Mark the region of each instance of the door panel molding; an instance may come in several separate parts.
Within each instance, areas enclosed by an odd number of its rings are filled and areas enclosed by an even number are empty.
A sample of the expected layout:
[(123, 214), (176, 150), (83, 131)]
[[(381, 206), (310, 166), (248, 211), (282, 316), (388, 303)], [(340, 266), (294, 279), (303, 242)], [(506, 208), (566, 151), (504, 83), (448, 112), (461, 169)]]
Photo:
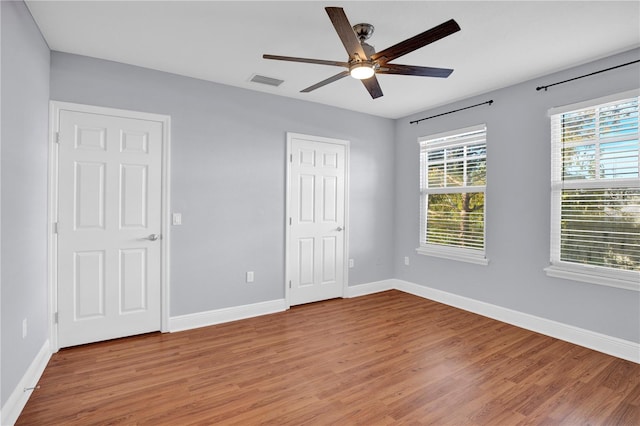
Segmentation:
[[(337, 262), (335, 258), (337, 246), (328, 246), (329, 240), (321, 240), (319, 253), (313, 253), (313, 246), (310, 242), (305, 249), (300, 251), (306, 253), (307, 257), (301, 260), (300, 264), (294, 266), (293, 251), (303, 241), (291, 242), (291, 222), (297, 220), (292, 216), (297, 212), (301, 216), (296, 219), (301, 222), (311, 222), (315, 220), (315, 209), (309, 209), (293, 208), (292, 203), (296, 202), (308, 205), (308, 203), (302, 203), (301, 193), (292, 194), (292, 165), (293, 161), (298, 161), (301, 172), (306, 167), (312, 168), (316, 164), (328, 169), (338, 169), (338, 156), (325, 153), (319, 156), (312, 150), (301, 150), (296, 154), (293, 149), (293, 140), (303, 140), (309, 142), (344, 146), (344, 223), (341, 229), (344, 234), (342, 252), (342, 297), (346, 294), (348, 286), (349, 226), (349, 194), (350, 142), (346, 140), (286, 132), (286, 187), (285, 230), (285, 298), (286, 308), (289, 309), (292, 303), (291, 288), (294, 267), (303, 268), (302, 275), (311, 278), (319, 273), (322, 281), (329, 276), (335, 276), (338, 271), (335, 269)], [(325, 200), (324, 208), (320, 215), (335, 220), (337, 212), (335, 200)], [(332, 264), (317, 271), (313, 270), (314, 265), (311, 259), (315, 257), (331, 257)], [(300, 181), (295, 186), (301, 189), (305, 183), (309, 185), (316, 185), (315, 176), (311, 174), (307, 176), (300, 174)], [(328, 177), (319, 182), (324, 186), (337, 184)], [(325, 193), (327, 195), (337, 196), (337, 191), (334, 189)]]
[[(129, 119), (151, 121), (161, 123), (162, 150), (161, 155), (161, 212), (160, 227), (162, 234), (160, 245), (160, 293), (161, 297), (160, 304), (160, 331), (169, 332), (169, 319), (170, 293), (169, 289), (170, 265), (170, 154), (171, 150), (170, 129), (170, 116), (143, 112), (56, 101), (50, 101), (49, 110), (49, 185), (48, 216), (48, 276), (50, 333), (51, 351), (56, 353), (59, 349), (57, 318), (58, 301), (57, 294), (58, 287), (57, 254), (58, 195), (58, 173), (59, 153), (58, 136), (61, 111), (104, 115)], [(121, 150), (131, 152), (145, 152), (148, 148), (147, 134), (133, 132), (122, 135)], [(79, 139), (87, 150), (97, 150), (104, 149), (104, 136), (100, 129), (86, 128)], [(120, 220), (131, 221), (130, 225), (135, 228), (138, 222), (146, 220), (148, 212), (136, 211), (135, 206), (128, 206), (134, 209), (133, 214), (119, 212)], [(125, 309), (134, 309), (139, 303), (136, 299), (140, 297), (129, 289), (125, 300), (120, 301)], [(134, 284), (138, 277), (134, 274), (127, 278), (127, 285)], [(130, 190), (141, 190), (133, 185)], [(145, 291), (141, 288), (135, 292)]]

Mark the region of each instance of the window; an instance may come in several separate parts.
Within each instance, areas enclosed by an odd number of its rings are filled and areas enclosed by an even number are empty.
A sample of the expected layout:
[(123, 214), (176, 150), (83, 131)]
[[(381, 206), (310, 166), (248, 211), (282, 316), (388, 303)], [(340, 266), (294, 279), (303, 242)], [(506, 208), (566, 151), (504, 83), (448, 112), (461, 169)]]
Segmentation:
[(486, 125), (472, 127), (426, 137), (419, 139), (420, 149), (420, 180), (421, 198), (420, 233), (418, 253), (482, 264), (488, 264), (485, 255), (485, 201), (486, 179)]
[(549, 275), (559, 277), (631, 289), (640, 290), (640, 154), (638, 134), (639, 123), (638, 112), (639, 90), (623, 94), (557, 109), (551, 111), (552, 186), (551, 239), (551, 266), (545, 270)]

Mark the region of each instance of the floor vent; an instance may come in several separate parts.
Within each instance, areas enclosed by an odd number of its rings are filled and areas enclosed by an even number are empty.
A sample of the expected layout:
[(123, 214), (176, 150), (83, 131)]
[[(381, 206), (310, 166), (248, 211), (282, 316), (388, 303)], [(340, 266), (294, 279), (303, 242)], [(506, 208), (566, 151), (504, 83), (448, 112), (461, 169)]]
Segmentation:
[(249, 81), (257, 83), (276, 87), (283, 83), (285, 81), (278, 79), (264, 76), (256, 74), (254, 74)]

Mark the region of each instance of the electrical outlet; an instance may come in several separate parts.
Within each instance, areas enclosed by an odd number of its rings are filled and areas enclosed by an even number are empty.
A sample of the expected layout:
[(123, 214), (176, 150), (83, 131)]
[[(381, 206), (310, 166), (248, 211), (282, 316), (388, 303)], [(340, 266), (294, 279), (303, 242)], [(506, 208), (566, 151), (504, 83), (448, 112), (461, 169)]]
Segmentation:
[(250, 271), (246, 272), (246, 281), (247, 283), (251, 283), (254, 282), (254, 273), (253, 271)]
[(407, 266), (411, 265), (410, 264), (410, 258), (407, 256), (405, 256), (404, 259), (404, 264)]
[(354, 268), (355, 264), (354, 259), (349, 259), (349, 268)]
[(27, 319), (25, 318), (22, 323), (22, 337), (24, 340), (27, 336)]

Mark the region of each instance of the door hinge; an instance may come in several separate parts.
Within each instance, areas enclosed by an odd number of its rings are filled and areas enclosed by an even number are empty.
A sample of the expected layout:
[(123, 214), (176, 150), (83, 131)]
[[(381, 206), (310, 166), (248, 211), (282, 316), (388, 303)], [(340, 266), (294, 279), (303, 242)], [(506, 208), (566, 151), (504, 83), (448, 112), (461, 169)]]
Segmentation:
[(289, 287), (291, 290), (291, 279), (289, 282)]
[(292, 219), (290, 216), (289, 221), (289, 225), (292, 225)]
[(290, 154), (290, 162), (293, 162), (293, 156), (294, 155)]
[(57, 324), (58, 324), (59, 317), (58, 312), (55, 312), (54, 315), (54, 323)]
[(58, 234), (58, 222), (54, 222), (53, 225), (53, 234)]
[(55, 137), (55, 143), (58, 144), (60, 143), (60, 132), (56, 132)]

